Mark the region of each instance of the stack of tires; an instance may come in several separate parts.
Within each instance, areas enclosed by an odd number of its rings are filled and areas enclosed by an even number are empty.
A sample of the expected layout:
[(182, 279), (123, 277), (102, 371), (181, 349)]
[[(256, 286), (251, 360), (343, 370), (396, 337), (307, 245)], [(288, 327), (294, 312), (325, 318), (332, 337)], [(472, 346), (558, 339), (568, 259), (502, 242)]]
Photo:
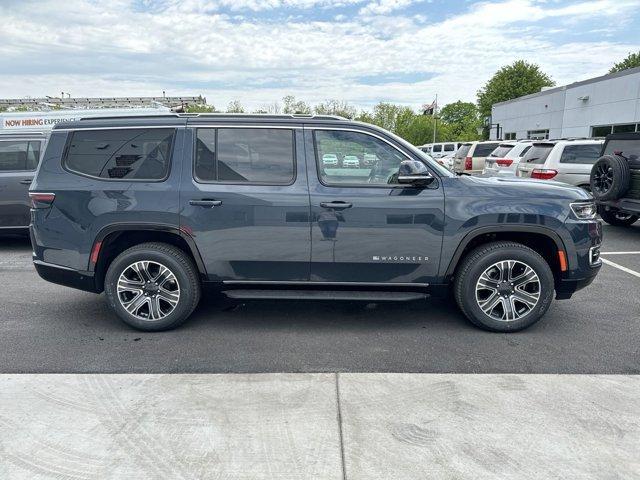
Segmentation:
[[(624, 197), (640, 199), (640, 164), (634, 166), (625, 158), (616, 154), (602, 156), (594, 165), (591, 172), (590, 183), (591, 193), (598, 202), (606, 202), (619, 199)], [(617, 226), (627, 226), (636, 222), (640, 216), (623, 212), (609, 206), (599, 206), (599, 214), (605, 222)]]

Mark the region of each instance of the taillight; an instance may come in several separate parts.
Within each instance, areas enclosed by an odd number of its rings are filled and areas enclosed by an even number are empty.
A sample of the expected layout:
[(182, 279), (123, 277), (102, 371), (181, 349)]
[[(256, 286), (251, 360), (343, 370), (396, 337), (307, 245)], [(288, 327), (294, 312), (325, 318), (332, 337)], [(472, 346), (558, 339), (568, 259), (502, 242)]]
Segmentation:
[(55, 199), (55, 194), (53, 193), (29, 192), (29, 196), (31, 201), (31, 207), (35, 209), (42, 208), (49, 208)]
[(496, 162), (499, 166), (508, 167), (513, 163), (513, 160), (511, 159), (497, 159)]
[(472, 170), (473, 165), (472, 164), (472, 157), (466, 157), (465, 160), (465, 165), (464, 169), (467, 170)]
[(558, 174), (557, 170), (549, 169), (534, 169), (531, 174), (531, 178), (537, 179), (548, 180), (553, 178)]

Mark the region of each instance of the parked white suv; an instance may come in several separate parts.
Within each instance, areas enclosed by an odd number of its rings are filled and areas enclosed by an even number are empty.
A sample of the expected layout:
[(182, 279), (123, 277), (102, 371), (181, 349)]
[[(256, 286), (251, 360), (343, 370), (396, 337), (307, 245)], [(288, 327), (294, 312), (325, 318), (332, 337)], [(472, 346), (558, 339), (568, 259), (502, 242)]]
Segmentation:
[(453, 164), (453, 171), (460, 174), (464, 173), (474, 175), (482, 174), (484, 167), (486, 157), (499, 146), (501, 142), (497, 141), (483, 141), (481, 142), (468, 142), (462, 144), (456, 153)]
[(460, 142), (441, 142), (439, 143), (431, 143), (423, 145), (418, 147), (424, 152), (429, 154), (432, 158), (436, 159), (447, 156), (453, 156), (456, 152), (461, 144)]
[(531, 147), (533, 142), (532, 140), (522, 140), (524, 141), (508, 142), (501, 143), (485, 160), (485, 167), (483, 173), (490, 176), (514, 176), (516, 173), (517, 166), (522, 157), (526, 154)]
[(582, 139), (578, 140), (554, 140), (539, 142), (535, 142), (518, 164), (516, 176), (521, 177), (548, 180), (553, 180), (589, 189), (590, 175), (593, 166), (601, 154), (603, 140)]

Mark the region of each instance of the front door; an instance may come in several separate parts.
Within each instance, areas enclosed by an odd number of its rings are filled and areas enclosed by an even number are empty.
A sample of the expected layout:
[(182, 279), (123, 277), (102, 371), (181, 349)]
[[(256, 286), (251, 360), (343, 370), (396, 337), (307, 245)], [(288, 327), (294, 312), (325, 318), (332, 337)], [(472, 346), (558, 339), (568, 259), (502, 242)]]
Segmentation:
[(41, 147), (41, 140), (1, 140), (0, 145), (0, 230), (7, 229), (28, 227), (30, 220), (30, 203), (28, 195), (28, 190), (35, 173), (39, 159)]
[(302, 130), (299, 125), (251, 126), (196, 125), (189, 131), (193, 138), (189, 145), (195, 145), (186, 152), (183, 169), (181, 194), (181, 228), (193, 236), (203, 259), (210, 280), (232, 283), (237, 282), (308, 281), (310, 256), (309, 201), (305, 166)]
[[(307, 128), (305, 133), (312, 216), (312, 247), (311, 280), (318, 282), (341, 282), (372, 284), (428, 284), (436, 281), (443, 236), (444, 208), (444, 193), (438, 178), (428, 187), (402, 185), (397, 182), (398, 171), (401, 161), (409, 159), (420, 160), (380, 134), (371, 132), (318, 127)], [(341, 162), (336, 166), (322, 162), (333, 155), (352, 160), (347, 163)]]

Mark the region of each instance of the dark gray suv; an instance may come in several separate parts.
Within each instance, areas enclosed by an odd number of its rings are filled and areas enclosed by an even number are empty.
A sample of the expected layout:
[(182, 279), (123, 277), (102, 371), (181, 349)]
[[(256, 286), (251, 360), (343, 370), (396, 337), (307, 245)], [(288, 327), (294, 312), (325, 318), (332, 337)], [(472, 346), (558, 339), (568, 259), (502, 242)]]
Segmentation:
[[(515, 331), (533, 324), (546, 312), (554, 296), (564, 300), (593, 281), (600, 267), (601, 224), (596, 220), (593, 200), (584, 190), (555, 183), (512, 179), (456, 176), (401, 138), (371, 125), (325, 116), (167, 115), (150, 117), (89, 119), (55, 126), (31, 190), (32, 239), (36, 269), (45, 280), (97, 293), (104, 291), (111, 307), (127, 324), (142, 330), (163, 330), (182, 324), (196, 307), (202, 294), (215, 288), (232, 298), (387, 300), (415, 300), (452, 291), (463, 313), (476, 325), (493, 331)], [(368, 165), (351, 165), (344, 157), (368, 158)], [(331, 156), (339, 162), (322, 162)]]

